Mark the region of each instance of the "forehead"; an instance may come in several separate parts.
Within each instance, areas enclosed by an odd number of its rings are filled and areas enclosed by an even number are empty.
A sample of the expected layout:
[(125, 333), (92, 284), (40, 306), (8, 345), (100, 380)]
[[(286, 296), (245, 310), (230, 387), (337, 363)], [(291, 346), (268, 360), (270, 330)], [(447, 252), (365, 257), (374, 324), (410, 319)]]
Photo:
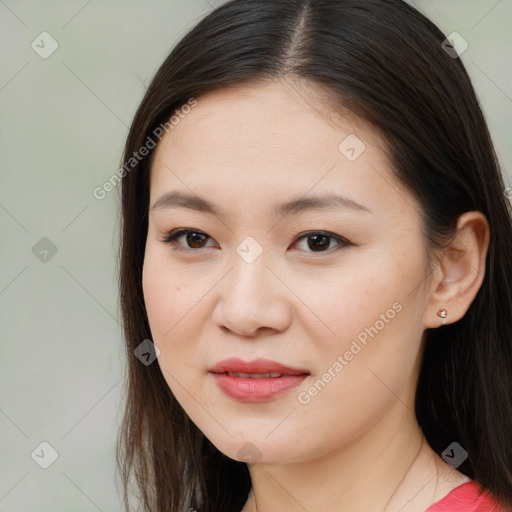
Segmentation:
[[(252, 201), (263, 204), (267, 197), (284, 199), (310, 193), (337, 193), (371, 203), (384, 199), (381, 194), (404, 197), (407, 193), (396, 181), (390, 169), (383, 140), (370, 125), (350, 114), (343, 115), (330, 96), (321, 89), (294, 82), (265, 82), (218, 89), (197, 98), (197, 103), (161, 141), (155, 151), (151, 173), (151, 187), (152, 205), (157, 194), (177, 189), (204, 196), (217, 195), (221, 202)], [(397, 198), (390, 198), (398, 207)]]
[(322, 87), (298, 80), (251, 82), (217, 89), (197, 98), (198, 105), (188, 114), (182, 117), (178, 126), (170, 133), (168, 138), (173, 138), (175, 144), (188, 143), (195, 137), (209, 143), (217, 143), (223, 147), (234, 149), (240, 144), (240, 150), (247, 151), (252, 140), (255, 149), (259, 142), (258, 151), (279, 146), (283, 150), (289, 145), (304, 147), (304, 141), (309, 143), (309, 152), (322, 142), (324, 147), (330, 145), (336, 149), (341, 135), (359, 132), (363, 136), (384, 149), (384, 145), (373, 128), (341, 105), (339, 100), (335, 103), (335, 96)]

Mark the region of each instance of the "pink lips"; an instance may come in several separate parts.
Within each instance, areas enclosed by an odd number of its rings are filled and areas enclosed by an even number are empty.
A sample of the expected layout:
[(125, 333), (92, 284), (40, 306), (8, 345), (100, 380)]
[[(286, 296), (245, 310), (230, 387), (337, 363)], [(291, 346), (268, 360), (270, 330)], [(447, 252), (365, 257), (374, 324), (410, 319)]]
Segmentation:
[[(265, 401), (283, 394), (297, 386), (311, 373), (307, 370), (288, 367), (277, 362), (265, 359), (258, 359), (248, 362), (235, 358), (229, 358), (218, 363), (210, 369), (221, 391), (234, 399), (247, 402), (256, 402)], [(228, 373), (251, 374), (279, 374), (280, 376), (265, 377), (237, 376), (228, 375)]]

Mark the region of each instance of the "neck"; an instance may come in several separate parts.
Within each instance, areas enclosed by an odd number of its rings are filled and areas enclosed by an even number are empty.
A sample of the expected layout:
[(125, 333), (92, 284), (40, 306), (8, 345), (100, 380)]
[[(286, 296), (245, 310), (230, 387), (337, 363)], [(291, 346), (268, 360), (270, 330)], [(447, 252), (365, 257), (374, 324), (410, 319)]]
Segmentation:
[(396, 400), (394, 407), (383, 417), (350, 442), (330, 452), (302, 462), (282, 465), (260, 464), (249, 465), (252, 487), (246, 504), (242, 512), (301, 512), (312, 510), (320, 512), (367, 510), (387, 512), (423, 512), (461, 482), (465, 476), (452, 468), (436, 455), (426, 442), (413, 412), (401, 400)]

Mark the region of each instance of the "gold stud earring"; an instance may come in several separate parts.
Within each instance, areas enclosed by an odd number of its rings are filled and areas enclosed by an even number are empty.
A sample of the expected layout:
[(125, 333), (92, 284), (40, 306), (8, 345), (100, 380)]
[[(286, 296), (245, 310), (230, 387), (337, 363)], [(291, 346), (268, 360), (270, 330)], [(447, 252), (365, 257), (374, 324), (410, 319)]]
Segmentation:
[(448, 313), (447, 309), (443, 308), (441, 308), (437, 311), (436, 315), (440, 318), (442, 319), (441, 324), (441, 325), (445, 325)]

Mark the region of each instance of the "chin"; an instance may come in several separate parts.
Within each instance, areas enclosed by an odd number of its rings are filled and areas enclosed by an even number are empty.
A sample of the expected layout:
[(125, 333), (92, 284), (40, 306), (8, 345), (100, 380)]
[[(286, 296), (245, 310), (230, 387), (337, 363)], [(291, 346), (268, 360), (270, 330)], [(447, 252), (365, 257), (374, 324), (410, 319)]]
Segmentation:
[(286, 464), (300, 461), (302, 454), (294, 453), (293, 449), (298, 447), (298, 442), (293, 442), (280, 440), (276, 437), (274, 441), (255, 435), (254, 437), (246, 436), (242, 438), (234, 438), (224, 439), (220, 442), (215, 442), (211, 441), (216, 447), (220, 451), (228, 457), (234, 460), (251, 464)]

